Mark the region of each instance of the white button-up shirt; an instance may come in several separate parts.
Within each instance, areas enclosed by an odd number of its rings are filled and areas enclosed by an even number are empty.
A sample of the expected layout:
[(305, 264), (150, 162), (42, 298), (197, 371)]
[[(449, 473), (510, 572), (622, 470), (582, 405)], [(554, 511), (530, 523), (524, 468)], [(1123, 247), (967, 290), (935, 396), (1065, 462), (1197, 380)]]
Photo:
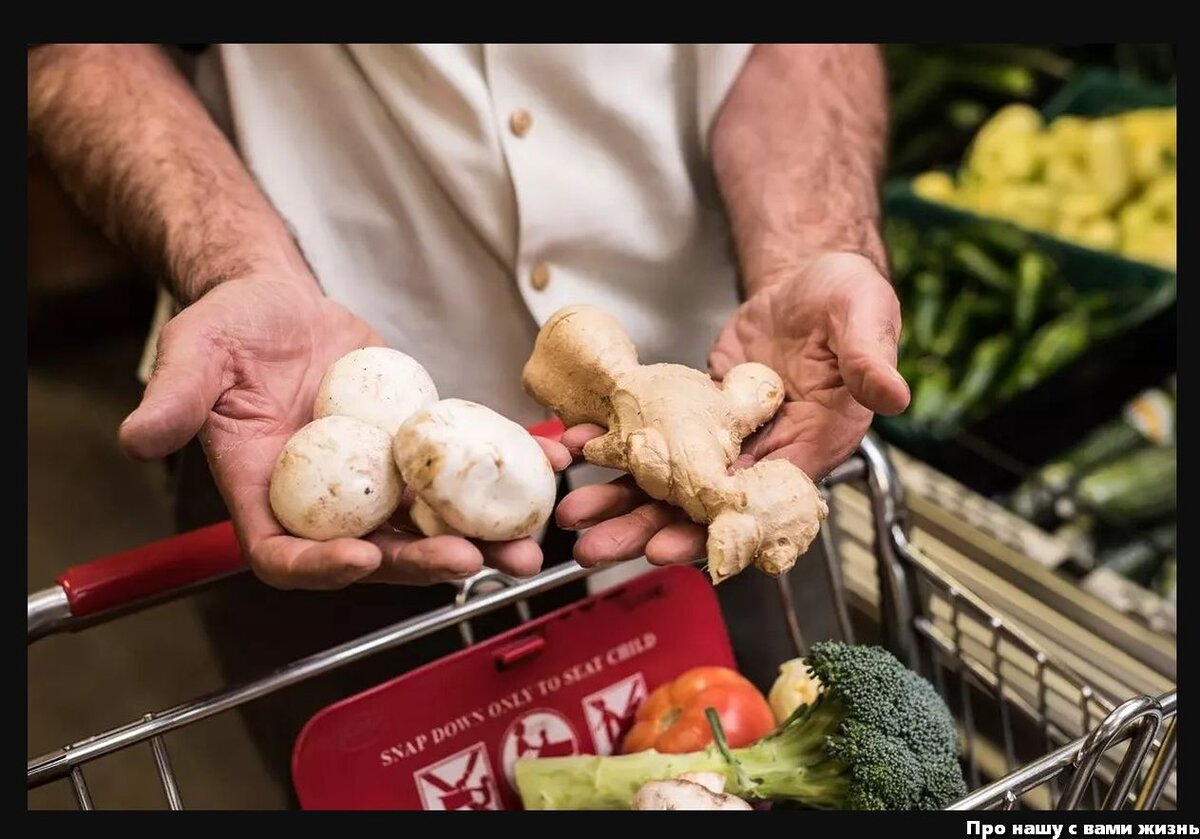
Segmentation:
[(430, 371), (442, 395), (477, 400), (524, 424), (548, 418), (521, 390), (520, 375), (540, 324), (563, 305), (590, 302), (613, 312), (632, 336), (645, 362), (673, 361), (703, 368), (710, 345), (737, 304), (737, 268), (731, 237), (709, 158), (708, 135), (724, 98), (746, 60), (751, 45), (451, 45), (224, 45), (206, 55), (197, 80), (202, 95), (231, 134), (258, 182), (289, 224), (327, 294), (369, 321), (391, 346), (413, 355)]

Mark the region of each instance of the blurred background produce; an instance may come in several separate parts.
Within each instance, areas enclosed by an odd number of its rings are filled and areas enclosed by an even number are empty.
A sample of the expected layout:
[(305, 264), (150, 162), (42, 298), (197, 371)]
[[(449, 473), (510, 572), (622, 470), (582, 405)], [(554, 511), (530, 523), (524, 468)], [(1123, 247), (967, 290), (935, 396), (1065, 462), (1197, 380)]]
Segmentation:
[(1018, 101), (1040, 107), (1087, 68), (1103, 68), (1130, 82), (1155, 86), (1174, 86), (1176, 74), (1175, 44), (1104, 44), (1082, 45), (973, 44), (939, 45), (891, 44), (885, 46), (892, 100), (892, 143), (890, 164), (893, 175), (914, 175), (929, 169), (959, 162), (978, 129), (997, 109)]
[(904, 317), (899, 359), (914, 396), (905, 416), (877, 419), (876, 428), (888, 441), (1012, 511), (1068, 547), (1061, 572), (1121, 609), (1146, 615), (1174, 601), (1176, 474), (1174, 378), (1162, 380), (1175, 367), (1176, 163), (1175, 51), (1173, 45), (892, 45), (885, 47), (894, 101), (886, 234)]
[(913, 389), (913, 400), (904, 420), (941, 438), (1003, 401), (1011, 399), (1041, 382), (1094, 345), (1144, 320), (1173, 296), (1173, 287), (1163, 286), (1156, 295), (1136, 286), (1084, 291), (1065, 279), (1054, 256), (1024, 232), (1004, 224), (981, 222), (956, 228), (918, 225), (896, 219), (888, 224), (887, 237), (894, 264), (894, 278), (906, 318), (900, 345), (900, 368)]
[(1142, 108), (1094, 119), (1065, 114), (1047, 122), (1038, 111), (1026, 105), (1008, 105), (983, 124), (969, 147), (963, 168), (955, 175), (936, 169), (915, 177), (912, 188), (919, 196), (1051, 234), (1085, 247), (1118, 253), (1127, 258), (1173, 268), (1176, 260), (1176, 108)]
[(1071, 546), (1071, 569), (1081, 575), (1104, 568), (1174, 603), (1177, 495), (1176, 381), (1174, 376), (1160, 388), (1149, 389), (1128, 403), (1118, 416), (1107, 419), (1076, 446), (1032, 474), (1008, 499), (1009, 507), (1024, 518), (1060, 536)]
[[(1043, 466), (1014, 492), (1010, 502), (1013, 509), (1028, 520), (1041, 525), (1051, 524), (1056, 510), (1060, 508), (1059, 500), (1071, 492), (1094, 470), (1115, 461), (1121, 461), (1150, 450), (1169, 447), (1173, 455), (1176, 437), (1175, 408), (1176, 379), (1172, 377), (1164, 387), (1148, 390), (1129, 402), (1118, 416), (1109, 419), (1061, 457)], [(1092, 495), (1099, 491), (1093, 488)]]

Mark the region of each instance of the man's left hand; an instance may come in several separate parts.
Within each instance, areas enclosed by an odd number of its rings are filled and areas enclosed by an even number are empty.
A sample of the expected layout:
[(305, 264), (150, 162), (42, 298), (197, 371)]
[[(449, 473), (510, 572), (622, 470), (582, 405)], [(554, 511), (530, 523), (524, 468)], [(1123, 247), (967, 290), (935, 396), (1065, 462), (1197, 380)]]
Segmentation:
[[(784, 379), (786, 400), (774, 419), (747, 440), (733, 469), (744, 468), (763, 458), (787, 458), (818, 480), (856, 451), (875, 414), (895, 415), (906, 409), (910, 390), (896, 368), (898, 339), (901, 326), (900, 306), (892, 287), (870, 260), (852, 253), (829, 253), (818, 257), (764, 287), (737, 310), (716, 341), (708, 359), (711, 374), (719, 381), (736, 364), (753, 360), (769, 366)], [(628, 476), (610, 484), (582, 487), (564, 498), (556, 514), (561, 527), (588, 530), (576, 544), (575, 559), (589, 566), (643, 557), (658, 565), (692, 562), (704, 555), (706, 531), (671, 506), (650, 500)], [(568, 429), (562, 442), (577, 455), (585, 442), (604, 431), (592, 425)]]

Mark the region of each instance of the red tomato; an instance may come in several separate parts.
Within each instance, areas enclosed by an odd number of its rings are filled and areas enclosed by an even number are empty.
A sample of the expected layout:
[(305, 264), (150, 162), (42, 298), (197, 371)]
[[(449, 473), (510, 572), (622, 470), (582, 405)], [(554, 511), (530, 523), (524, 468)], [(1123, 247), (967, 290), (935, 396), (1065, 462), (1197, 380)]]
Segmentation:
[(634, 725), (622, 744), (622, 754), (653, 749), (662, 753), (685, 753), (703, 750), (714, 740), (705, 710), (712, 708), (718, 715), (730, 748), (739, 748), (756, 742), (775, 728), (774, 716), (765, 698), (754, 685), (735, 671), (721, 667), (700, 667), (689, 671), (652, 692), (637, 712)]

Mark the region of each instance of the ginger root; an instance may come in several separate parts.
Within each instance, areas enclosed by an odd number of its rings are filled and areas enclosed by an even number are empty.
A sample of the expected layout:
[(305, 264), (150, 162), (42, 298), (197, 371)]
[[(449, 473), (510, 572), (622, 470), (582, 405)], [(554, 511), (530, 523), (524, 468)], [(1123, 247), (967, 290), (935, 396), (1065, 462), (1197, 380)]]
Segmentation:
[(739, 454), (743, 440), (774, 416), (785, 398), (782, 380), (774, 371), (758, 363), (737, 364), (719, 384), (703, 372), (675, 364), (640, 365), (635, 346), (614, 318), (596, 307), (580, 305), (561, 309), (542, 327), (523, 373), (524, 388), (535, 400), (552, 409), (567, 426), (589, 423), (605, 426), (607, 433), (586, 443), (582, 454), (590, 464), (629, 472), (647, 495), (681, 508), (695, 523), (708, 525), (708, 569), (716, 584), (753, 565), (772, 576), (787, 572), (812, 543), (829, 511), (817, 487), (804, 471), (786, 460), (765, 460), (731, 475), (730, 467)]

